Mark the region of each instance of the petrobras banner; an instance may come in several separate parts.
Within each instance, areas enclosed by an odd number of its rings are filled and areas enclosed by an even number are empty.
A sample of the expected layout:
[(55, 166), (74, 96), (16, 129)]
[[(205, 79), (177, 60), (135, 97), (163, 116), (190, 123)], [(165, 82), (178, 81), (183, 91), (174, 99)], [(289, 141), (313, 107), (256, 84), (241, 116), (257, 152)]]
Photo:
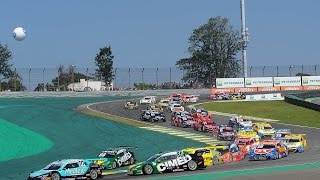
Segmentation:
[(269, 94), (260, 94), (246, 95), (246, 100), (249, 101), (264, 100), (283, 100), (283, 97), (281, 97), (281, 93), (273, 93)]
[(217, 78), (216, 81), (216, 88), (223, 88), (234, 87), (232, 88), (240, 87), (244, 87), (244, 78)]
[(253, 78), (245, 78), (245, 87), (273, 87), (273, 78), (271, 77), (257, 77)]
[(274, 82), (274, 86), (301, 86), (301, 77), (299, 76), (295, 76), (297, 77), (275, 77), (273, 78)]
[(302, 85), (305, 86), (316, 85), (320, 85), (320, 76), (302, 76)]

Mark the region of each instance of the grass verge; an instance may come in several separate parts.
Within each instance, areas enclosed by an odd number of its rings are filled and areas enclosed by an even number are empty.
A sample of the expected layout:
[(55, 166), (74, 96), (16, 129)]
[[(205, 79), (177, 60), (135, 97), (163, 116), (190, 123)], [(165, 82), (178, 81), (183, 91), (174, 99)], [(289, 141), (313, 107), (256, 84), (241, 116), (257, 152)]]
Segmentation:
[(298, 106), (287, 103), (283, 101), (244, 101), (240, 102), (215, 102), (205, 103), (200, 106), (211, 111), (215, 111), (219, 112), (237, 114), (256, 117), (272, 119), (278, 120), (282, 123), (307, 126), (320, 128), (320, 112), (312, 110)]

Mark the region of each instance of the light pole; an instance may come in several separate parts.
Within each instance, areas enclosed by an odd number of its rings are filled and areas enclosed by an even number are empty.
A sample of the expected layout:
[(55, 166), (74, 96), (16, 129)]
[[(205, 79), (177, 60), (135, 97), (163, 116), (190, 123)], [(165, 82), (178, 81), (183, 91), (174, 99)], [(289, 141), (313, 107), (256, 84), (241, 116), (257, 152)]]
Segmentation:
[(115, 68), (114, 74), (115, 72), (114, 77), (115, 77), (114, 80), (114, 85), (113, 89), (117, 90), (116, 77), (117, 79), (117, 68)]
[(242, 54), (243, 72), (243, 77), (247, 78), (247, 55), (246, 51), (248, 39), (248, 30), (246, 26), (245, 17), (245, 2), (244, 0), (240, 0), (241, 14), (241, 20), (242, 24), (241, 28), (242, 34), (241, 33), (242, 39)]
[(28, 76), (29, 80), (29, 91), (31, 91), (30, 82), (30, 77), (31, 69), (30, 67)]
[(45, 91), (44, 76), (45, 70), (45, 68), (43, 68), (43, 69), (43, 91)]
[(265, 75), (265, 66), (263, 66), (263, 78)]

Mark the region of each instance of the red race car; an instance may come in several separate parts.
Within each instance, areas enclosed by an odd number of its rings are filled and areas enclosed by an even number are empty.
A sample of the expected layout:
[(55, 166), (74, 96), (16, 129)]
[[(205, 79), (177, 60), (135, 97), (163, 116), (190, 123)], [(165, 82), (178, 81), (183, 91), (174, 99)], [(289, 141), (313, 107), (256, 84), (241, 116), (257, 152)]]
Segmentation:
[(252, 148), (256, 147), (259, 143), (256, 139), (255, 137), (237, 137), (234, 142), (240, 146), (238, 147), (243, 147), (245, 150), (245, 154), (249, 154), (249, 153), (251, 149)]
[(193, 127), (194, 125), (194, 120), (192, 116), (190, 116), (189, 112), (183, 111), (178, 111), (180, 112), (175, 112), (172, 116), (171, 121), (171, 125), (181, 127), (187, 128), (188, 127)]
[(202, 108), (198, 108), (200, 109), (194, 107), (194, 109), (193, 107), (190, 111), (191, 116), (192, 116), (196, 119), (198, 119), (202, 117), (212, 118), (210, 117), (212, 117), (211, 113), (206, 110)]
[(216, 128), (217, 125), (216, 124), (212, 119), (205, 117), (201, 117), (199, 118), (194, 120), (194, 129), (198, 131), (207, 132), (212, 132), (214, 128)]

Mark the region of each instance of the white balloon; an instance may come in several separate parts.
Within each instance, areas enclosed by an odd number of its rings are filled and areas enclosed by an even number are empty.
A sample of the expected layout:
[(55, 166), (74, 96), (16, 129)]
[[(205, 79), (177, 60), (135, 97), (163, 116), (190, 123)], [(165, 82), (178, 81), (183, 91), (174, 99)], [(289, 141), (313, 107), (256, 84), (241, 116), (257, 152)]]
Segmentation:
[(25, 39), (26, 37), (26, 32), (22, 27), (19, 27), (15, 28), (13, 32), (13, 36), (17, 41), (21, 41)]

